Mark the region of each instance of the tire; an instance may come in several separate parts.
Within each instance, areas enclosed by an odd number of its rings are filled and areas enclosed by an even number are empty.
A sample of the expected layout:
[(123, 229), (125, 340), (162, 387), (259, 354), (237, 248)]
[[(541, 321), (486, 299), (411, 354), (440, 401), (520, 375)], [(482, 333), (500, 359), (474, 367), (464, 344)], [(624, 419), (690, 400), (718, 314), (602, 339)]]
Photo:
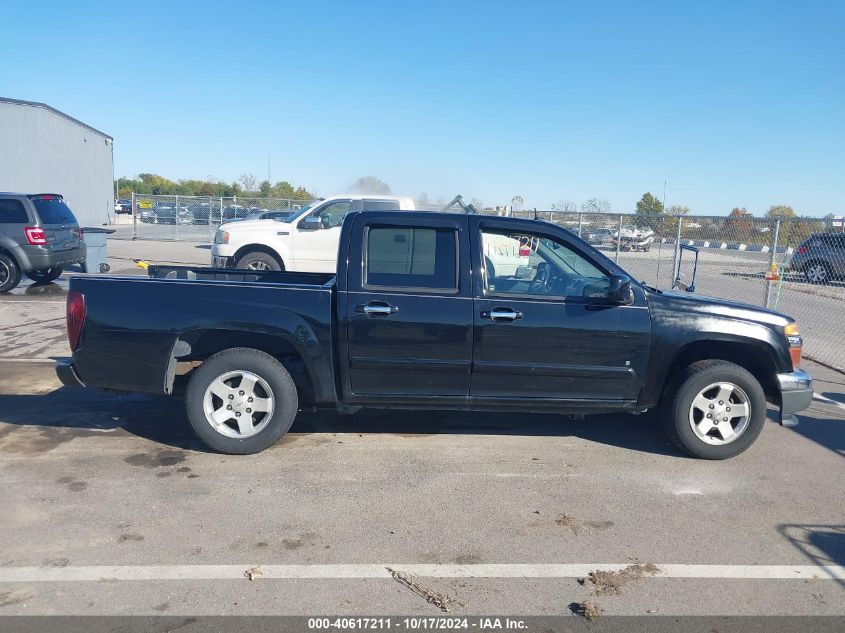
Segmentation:
[[(691, 364), (669, 388), (664, 396), (663, 419), (665, 430), (670, 439), (678, 448), (695, 457), (714, 460), (726, 459), (742, 453), (756, 440), (764, 426), (767, 408), (765, 394), (757, 379), (749, 372), (736, 364), (721, 360), (704, 360)], [(749, 415), (743, 416), (736, 415), (743, 403)], [(718, 421), (721, 428), (713, 427), (712, 419)], [(713, 418), (707, 418), (705, 412), (712, 412)], [(727, 391), (723, 386), (730, 385), (731, 389)]]
[(62, 265), (50, 268), (30, 271), (26, 273), (26, 276), (36, 283), (48, 283), (53, 281), (62, 275), (63, 269)]
[[(190, 424), (198, 437), (213, 450), (228, 454), (256, 454), (276, 444), (289, 430), (298, 412), (298, 396), (295, 384), (286, 368), (273, 357), (258, 350), (247, 348), (232, 348), (213, 355), (194, 372), (188, 384), (186, 395), (186, 409)], [(252, 379), (253, 386), (239, 389), (246, 374)], [(265, 411), (248, 411), (259, 406)], [(243, 422), (249, 414), (249, 427)], [(234, 405), (226, 405), (226, 400), (231, 400)], [(212, 414), (217, 414), (217, 422), (213, 419)]]
[(10, 255), (0, 252), (0, 293), (5, 293), (10, 291), (17, 287), (20, 281), (21, 273), (19, 268), (15, 260)]
[(281, 271), (282, 267), (278, 261), (270, 254), (260, 251), (256, 251), (247, 253), (239, 258), (237, 262), (236, 267), (240, 269), (247, 269), (261, 271)]
[(819, 260), (810, 262), (804, 266), (803, 272), (807, 281), (812, 284), (826, 284), (830, 282), (832, 278), (832, 268), (825, 262)]

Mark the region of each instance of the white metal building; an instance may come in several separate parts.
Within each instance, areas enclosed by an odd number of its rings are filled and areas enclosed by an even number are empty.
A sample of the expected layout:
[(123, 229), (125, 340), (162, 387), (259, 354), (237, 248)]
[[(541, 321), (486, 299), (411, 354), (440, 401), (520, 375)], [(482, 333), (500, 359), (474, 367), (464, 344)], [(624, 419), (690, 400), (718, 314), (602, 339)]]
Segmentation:
[(45, 104), (0, 97), (0, 191), (27, 193), (56, 193), (62, 195), (78, 219), (81, 226), (93, 226), (105, 224), (114, 213), (114, 192), (113, 141), (112, 137)]

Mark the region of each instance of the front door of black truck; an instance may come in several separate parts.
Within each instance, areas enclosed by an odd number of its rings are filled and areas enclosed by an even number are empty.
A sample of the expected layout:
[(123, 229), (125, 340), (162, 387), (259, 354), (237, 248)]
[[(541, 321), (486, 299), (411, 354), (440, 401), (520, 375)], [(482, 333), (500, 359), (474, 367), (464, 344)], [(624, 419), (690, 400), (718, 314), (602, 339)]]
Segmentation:
[(406, 220), (395, 214), (384, 216), (374, 212), (356, 216), (349, 254), (348, 290), (345, 307), (349, 385), (354, 396), (415, 396), (419, 398), (468, 395), (472, 349), (473, 303), (468, 272), (470, 268), (469, 246), (465, 224), (461, 218), (409, 216)]
[(641, 289), (634, 287), (634, 301), (629, 305), (612, 305), (606, 300), (611, 273), (588, 248), (553, 225), (544, 226), (536, 222), (515, 223), (498, 221), (494, 218), (471, 217), (470, 222), (474, 249), (480, 250), (475, 264), (484, 274), (476, 276), (473, 368), (470, 393), (475, 398), (614, 400), (636, 400), (646, 369), (650, 344), (650, 317)]

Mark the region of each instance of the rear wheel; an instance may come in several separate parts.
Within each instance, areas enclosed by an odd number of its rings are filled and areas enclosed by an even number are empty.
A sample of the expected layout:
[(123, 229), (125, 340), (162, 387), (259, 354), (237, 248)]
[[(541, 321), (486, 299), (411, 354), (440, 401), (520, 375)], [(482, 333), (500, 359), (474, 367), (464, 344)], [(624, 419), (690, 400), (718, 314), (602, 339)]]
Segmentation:
[(246, 348), (233, 348), (214, 355), (204, 362), (194, 373), (189, 382), (186, 395), (186, 408), (190, 424), (200, 439), (216, 451), (232, 454), (252, 454), (260, 452), (275, 444), (290, 429), (298, 410), (298, 397), (295, 384), (284, 366), (271, 356), (258, 350)]
[(806, 265), (804, 269), (804, 274), (807, 281), (813, 284), (824, 284), (829, 282), (832, 277), (832, 272), (830, 266), (824, 262), (819, 261), (815, 261)]
[(667, 434), (676, 446), (694, 456), (706, 459), (724, 459), (735, 456), (747, 449), (756, 439), (762, 430), (766, 414), (766, 400), (762, 387), (752, 374), (738, 365), (723, 360), (704, 360), (692, 364), (686, 368), (683, 374), (668, 390), (664, 397), (664, 424)]
[(282, 267), (274, 257), (267, 253), (259, 251), (254, 251), (246, 254), (239, 258), (237, 262), (237, 268), (261, 271), (281, 271)]
[(58, 266), (54, 267), (30, 271), (25, 274), (33, 281), (37, 283), (48, 283), (53, 281), (61, 275), (63, 271), (63, 266)]
[(4, 293), (12, 290), (19, 284), (21, 274), (16, 262), (8, 255), (4, 253), (0, 253), (0, 293)]

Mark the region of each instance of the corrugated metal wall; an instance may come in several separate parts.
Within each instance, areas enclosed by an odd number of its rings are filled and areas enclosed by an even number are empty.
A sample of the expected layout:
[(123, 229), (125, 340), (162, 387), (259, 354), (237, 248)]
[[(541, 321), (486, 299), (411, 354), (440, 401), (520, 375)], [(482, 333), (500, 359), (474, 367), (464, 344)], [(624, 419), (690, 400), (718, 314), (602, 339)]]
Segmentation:
[(49, 192), (62, 194), (82, 225), (93, 226), (104, 224), (113, 214), (114, 194), (112, 141), (106, 137), (58, 114), (42, 107), (0, 101), (0, 191), (31, 193)]

